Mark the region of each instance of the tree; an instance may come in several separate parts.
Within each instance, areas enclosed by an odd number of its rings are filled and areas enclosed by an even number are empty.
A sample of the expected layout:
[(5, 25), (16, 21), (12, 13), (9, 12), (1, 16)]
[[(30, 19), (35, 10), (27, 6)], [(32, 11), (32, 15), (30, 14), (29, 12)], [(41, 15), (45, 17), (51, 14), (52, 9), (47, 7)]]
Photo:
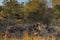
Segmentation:
[(4, 0), (5, 7), (4, 8), (1, 12), (3, 12), (4, 15), (2, 16), (9, 18), (10, 17), (11, 18), (15, 18), (13, 17), (19, 18), (20, 16), (20, 19), (23, 15), (23, 13), (21, 11), (21, 7), (19, 3), (15, 0)]
[(60, 3), (60, 0), (52, 0), (53, 5), (55, 6), (55, 5)]
[(60, 4), (58, 5), (57, 5), (54, 7), (56, 15), (56, 18), (59, 19), (60, 19)]
[[(46, 24), (47, 26), (46, 28), (48, 29), (51, 22), (53, 21), (53, 19), (55, 19), (55, 14), (53, 8), (48, 8), (48, 7), (47, 8), (45, 2), (43, 2), (42, 3), (38, 1), (34, 7), (33, 6), (31, 10), (33, 10), (33, 11), (30, 11), (28, 12), (29, 15), (28, 18), (31, 22), (40, 22), (40, 23)], [(34, 1), (34, 5), (36, 1)], [(32, 5), (30, 1), (30, 5)], [(38, 5), (37, 7), (36, 5)], [(35, 9), (33, 10), (33, 8)], [(36, 7), (35, 6), (36, 6)]]
[(29, 14), (33, 12), (35, 13), (38, 9), (40, 1), (41, 0), (31, 0), (33, 1), (29, 1), (28, 4), (27, 2), (24, 8), (24, 16), (25, 14), (24, 18), (25, 20), (28, 19)]

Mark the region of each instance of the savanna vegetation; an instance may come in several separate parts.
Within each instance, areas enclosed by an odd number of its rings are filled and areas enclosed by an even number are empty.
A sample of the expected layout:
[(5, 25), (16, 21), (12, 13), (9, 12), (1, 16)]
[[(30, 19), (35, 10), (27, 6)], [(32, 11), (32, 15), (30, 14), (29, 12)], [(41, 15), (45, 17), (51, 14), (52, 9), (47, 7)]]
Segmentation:
[(53, 5), (52, 6), (54, 7), (51, 8), (46, 5), (46, 1), (44, 0), (28, 0), (28, 2), (24, 3), (25, 2), (20, 3), (16, 0), (4, 0), (3, 3), (5, 5), (1, 6), (0, 7), (0, 39), (3, 40), (60, 40), (60, 1), (53, 0), (52, 3), (53, 1)]

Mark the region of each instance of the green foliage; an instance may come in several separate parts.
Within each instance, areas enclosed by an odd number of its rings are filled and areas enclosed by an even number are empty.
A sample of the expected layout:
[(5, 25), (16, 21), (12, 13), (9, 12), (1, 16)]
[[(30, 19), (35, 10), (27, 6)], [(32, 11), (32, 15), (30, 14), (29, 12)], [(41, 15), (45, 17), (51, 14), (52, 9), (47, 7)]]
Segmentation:
[[(32, 22), (42, 22), (44, 24), (50, 24), (53, 19), (54, 19), (55, 15), (53, 9), (49, 8), (46, 8), (46, 7), (45, 3), (39, 3), (38, 2), (39, 6), (35, 8), (38, 8), (34, 10), (35, 11), (29, 12), (29, 14), (28, 19)], [(31, 8), (31, 10), (32, 10), (32, 9)]]
[[(22, 16), (23, 18), (23, 12), (22, 12), (20, 4), (16, 1), (14, 0), (9, 0), (11, 1), (5, 0), (4, 5), (5, 3), (5, 5), (2, 11), (1, 10), (1, 14), (3, 17), (12, 18), (17, 18), (17, 20), (19, 16), (19, 20)], [(22, 5), (22, 7), (23, 7), (23, 6)]]
[(55, 12), (57, 17), (56, 18), (60, 19), (60, 4), (58, 5), (57, 5), (53, 8), (55, 8)]
[(17, 19), (15, 18), (19, 19), (23, 19), (26, 23), (27, 21), (36, 22), (41, 22), (45, 24), (50, 23), (52, 20), (52, 18), (53, 20), (55, 16), (53, 17), (54, 14), (52, 9), (48, 9), (45, 4), (45, 2), (41, 2), (40, 0), (34, 0), (30, 1), (25, 4), (23, 3), (19, 4), (17, 1), (11, 0), (10, 1), (6, 0), (4, 4), (5, 4), (5, 6), (3, 10), (1, 11), (1, 15), (8, 18), (13, 18)]

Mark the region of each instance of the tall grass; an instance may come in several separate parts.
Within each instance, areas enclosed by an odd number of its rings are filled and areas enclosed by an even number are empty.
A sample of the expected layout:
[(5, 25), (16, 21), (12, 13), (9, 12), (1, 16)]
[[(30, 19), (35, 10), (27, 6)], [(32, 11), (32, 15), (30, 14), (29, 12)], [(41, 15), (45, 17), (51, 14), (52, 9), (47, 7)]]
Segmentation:
[(6, 34), (4, 36), (0, 36), (1, 37), (0, 40), (56, 40), (56, 37), (54, 36), (42, 37), (44, 36), (37, 36), (33, 35), (33, 36), (28, 35), (27, 31), (26, 33), (25, 31), (24, 34), (21, 39), (20, 37), (18, 38), (15, 36), (11, 36), (10, 39), (7, 35), (7, 31)]

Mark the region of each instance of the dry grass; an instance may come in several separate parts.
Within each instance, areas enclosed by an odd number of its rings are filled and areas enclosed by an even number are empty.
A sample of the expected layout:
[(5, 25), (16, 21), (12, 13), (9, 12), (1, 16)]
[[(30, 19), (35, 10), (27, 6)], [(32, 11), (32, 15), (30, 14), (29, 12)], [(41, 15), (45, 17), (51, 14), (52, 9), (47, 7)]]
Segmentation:
[(44, 37), (32, 36), (34, 37), (30, 36), (25, 36), (21, 39), (19, 39), (15, 37), (13, 38), (14, 37), (10, 38), (3, 39), (5, 40), (56, 40), (56, 38), (55, 37), (49, 38), (51, 37), (46, 38)]
[(23, 37), (22, 38), (18, 38), (14, 36), (13, 36), (10, 38), (8, 38), (6, 34), (4, 37), (0, 36), (0, 40), (55, 40), (57, 39), (53, 36), (44, 37), (40, 36), (42, 37), (36, 36), (29, 36), (27, 32), (25, 32)]

